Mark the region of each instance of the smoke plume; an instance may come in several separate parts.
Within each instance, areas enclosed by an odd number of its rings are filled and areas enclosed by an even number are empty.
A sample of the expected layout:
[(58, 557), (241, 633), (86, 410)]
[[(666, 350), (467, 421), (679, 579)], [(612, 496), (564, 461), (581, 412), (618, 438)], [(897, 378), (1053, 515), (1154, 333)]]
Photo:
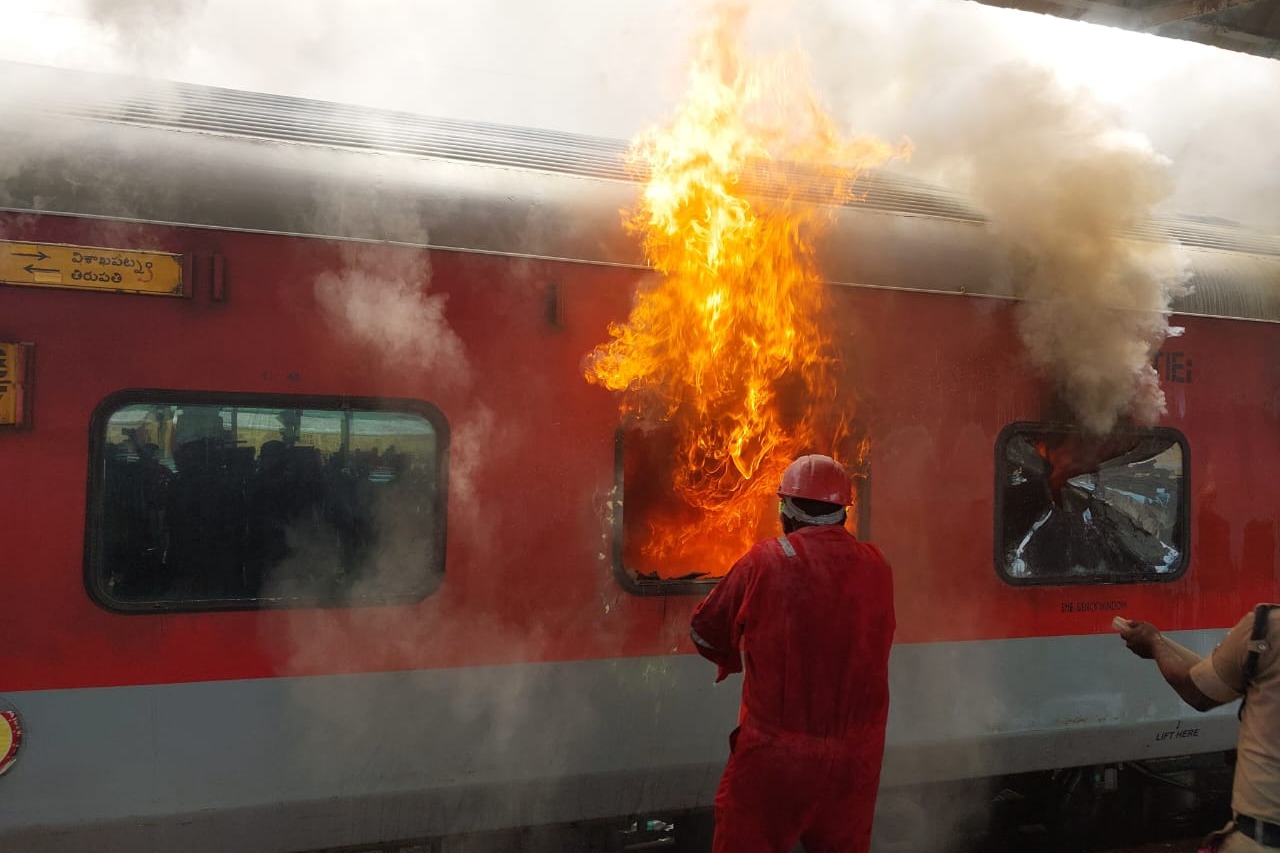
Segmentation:
[(339, 272), (323, 272), (315, 283), (316, 298), (331, 324), (362, 343), (371, 346), (393, 367), (432, 372), (433, 380), (447, 388), (469, 383), (469, 368), (462, 341), (449, 325), (446, 313), (447, 294), (430, 293), (430, 263), (425, 252), (404, 250), (395, 254), (366, 245), (354, 244), (344, 247), (344, 268)]
[[(1151, 358), (1170, 331), (1167, 316), (1171, 299), (1182, 291), (1188, 273), (1175, 245), (1132, 235), (1168, 206), (1179, 172), (1131, 122), (1133, 116), (1079, 81), (1072, 85), (1063, 72), (1022, 59), (1032, 28), (1013, 30), (1008, 24), (1035, 17), (916, 0), (877, 14), (842, 17), (835, 9), (811, 20), (808, 32), (827, 54), (841, 41), (866, 45), (866, 53), (851, 56), (844, 75), (829, 72), (822, 78), (832, 99), (869, 131), (906, 133), (916, 145), (914, 158), (906, 172), (971, 196), (990, 219), (990, 232), (1004, 245), (1006, 290), (1020, 298), (1019, 333), (1031, 362), (1051, 380), (1080, 423), (1092, 431), (1105, 433), (1121, 418), (1152, 424), (1166, 409)], [(1105, 38), (1132, 41), (1141, 37), (1105, 31)], [(1078, 24), (1067, 35), (1081, 36)]]
[[(29, 0), (7, 11), (7, 25), (0, 33), (0, 54), (15, 61), (127, 73), (467, 118), (628, 138), (665, 114), (684, 86), (688, 38), (700, 19), (699, 5), (680, 0), (627, 0), (597, 5), (555, 0), (526, 7), (494, 0), (469, 3), (326, 0), (323, 9), (305, 0), (280, 0), (266, 5), (245, 0)], [(847, 125), (891, 140), (906, 135), (918, 143), (913, 172), (927, 175), (933, 152), (947, 151), (949, 134), (934, 121), (937, 108), (978, 72), (1021, 60), (1055, 70), (1067, 86), (1090, 89), (1174, 162), (1175, 185), (1169, 208), (1280, 228), (1280, 149), (1269, 142), (1280, 136), (1280, 112), (1264, 107), (1280, 100), (1280, 63), (1197, 44), (955, 0), (821, 0), (800, 4), (753, 0), (756, 41), (804, 45), (823, 99)]]
[(114, 46), (129, 56), (131, 61), (146, 64), (161, 62), (172, 65), (189, 46), (186, 39), (174, 30), (196, 19), (207, 8), (208, 0), (168, 0), (159, 3), (152, 0), (84, 0), (86, 13), (113, 34)]
[(1170, 331), (1167, 318), (1171, 298), (1182, 291), (1188, 273), (1173, 242), (1134, 238), (1132, 231), (1146, 224), (1172, 189), (1168, 160), (1154, 153), (1144, 139), (1120, 132), (1086, 95), (1067, 93), (1048, 72), (1018, 64), (995, 68), (973, 80), (977, 87), (999, 95), (967, 104), (965, 114), (949, 114), (959, 144), (969, 153), (955, 165), (970, 192), (990, 216), (992, 231), (1009, 246), (1011, 284), (1021, 300), (1018, 332), (1033, 362), (1055, 381), (1080, 422), (1093, 432), (1106, 433), (1124, 416), (1150, 426), (1165, 412), (1165, 401), (1151, 359)]

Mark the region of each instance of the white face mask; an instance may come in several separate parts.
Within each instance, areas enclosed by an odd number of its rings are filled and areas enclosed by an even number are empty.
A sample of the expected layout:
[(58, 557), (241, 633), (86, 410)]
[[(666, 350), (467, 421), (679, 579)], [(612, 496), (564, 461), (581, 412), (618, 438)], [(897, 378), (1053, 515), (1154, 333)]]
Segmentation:
[(818, 516), (809, 515), (793, 503), (790, 497), (785, 496), (781, 498), (779, 510), (782, 515), (796, 521), (813, 525), (831, 525), (843, 523), (845, 516), (845, 510), (842, 506), (834, 512)]

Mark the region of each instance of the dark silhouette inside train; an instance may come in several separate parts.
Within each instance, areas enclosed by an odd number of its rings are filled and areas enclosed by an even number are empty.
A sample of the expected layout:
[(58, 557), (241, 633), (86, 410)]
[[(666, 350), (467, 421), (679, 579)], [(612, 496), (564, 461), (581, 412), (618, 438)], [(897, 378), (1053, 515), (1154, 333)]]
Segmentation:
[(435, 442), (428, 423), (420, 418), (361, 420), (362, 413), (289, 410), (269, 411), (187, 406), (149, 408), (139, 424), (138, 406), (113, 415), (116, 433), (107, 437), (102, 488), (103, 570), (110, 595), (126, 602), (259, 601), (310, 599), (324, 601), (351, 595), (412, 595), (426, 590), (435, 523)]

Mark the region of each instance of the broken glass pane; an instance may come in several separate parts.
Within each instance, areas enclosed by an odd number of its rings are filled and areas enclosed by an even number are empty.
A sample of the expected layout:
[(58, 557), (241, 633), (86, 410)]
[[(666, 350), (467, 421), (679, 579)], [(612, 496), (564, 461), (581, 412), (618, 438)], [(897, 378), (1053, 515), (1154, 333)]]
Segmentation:
[(997, 450), (997, 549), (1000, 571), (1010, 580), (1023, 583), (1126, 582), (1172, 578), (1184, 567), (1187, 547), (1186, 457), (1182, 437), (1170, 429), (1137, 430), (1098, 439), (1070, 429), (1024, 424), (1008, 428)]

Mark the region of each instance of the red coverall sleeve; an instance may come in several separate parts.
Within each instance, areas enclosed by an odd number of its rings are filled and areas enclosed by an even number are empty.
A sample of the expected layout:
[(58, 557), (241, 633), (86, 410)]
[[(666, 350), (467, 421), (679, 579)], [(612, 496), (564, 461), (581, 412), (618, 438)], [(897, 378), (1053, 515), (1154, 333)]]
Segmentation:
[(724, 680), (728, 675), (742, 671), (740, 644), (743, 629), (742, 608), (753, 567), (747, 555), (739, 560), (725, 577), (695, 609), (691, 622), (691, 637), (699, 654), (718, 665), (717, 682)]

